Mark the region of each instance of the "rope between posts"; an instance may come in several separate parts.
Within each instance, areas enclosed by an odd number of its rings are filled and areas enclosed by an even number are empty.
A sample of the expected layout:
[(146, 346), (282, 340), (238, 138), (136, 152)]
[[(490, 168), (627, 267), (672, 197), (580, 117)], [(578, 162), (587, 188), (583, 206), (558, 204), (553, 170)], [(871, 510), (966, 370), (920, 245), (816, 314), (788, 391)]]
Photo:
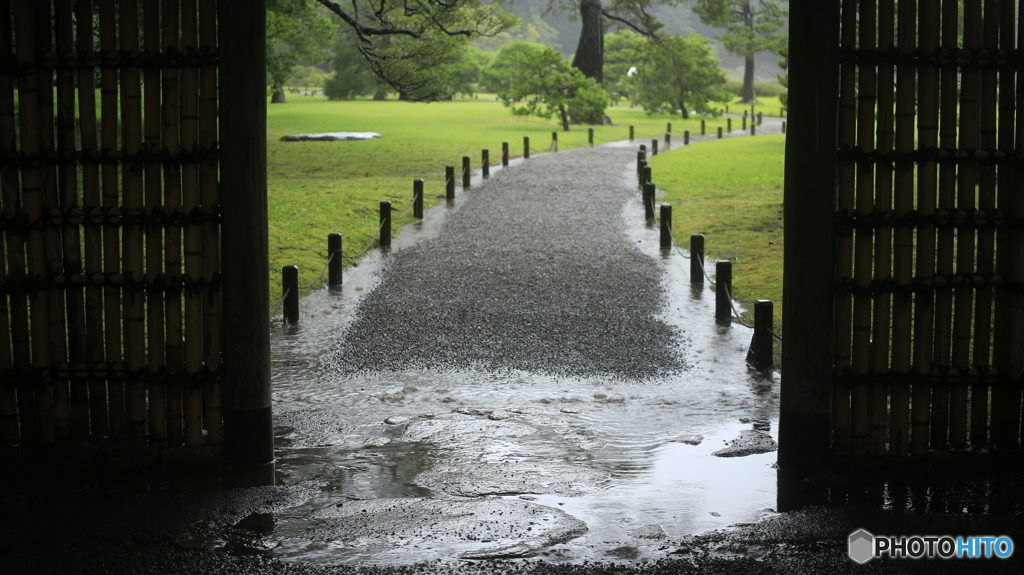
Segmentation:
[(331, 253), (327, 260), (326, 264), (317, 277), (311, 282), (303, 286), (297, 286), (297, 289), (307, 289), (311, 287), (317, 283), (322, 278), (324, 274), (327, 270), (332, 260), (334, 259), (335, 253)]
[[(378, 240), (378, 238), (371, 238), (371, 240), (367, 246), (359, 253), (355, 255), (348, 256), (344, 255), (341, 257), (344, 259), (357, 259), (369, 251), (372, 247), (374, 242)], [(377, 230), (378, 237), (380, 232), (383, 228), (384, 222), (381, 222)]]
[(274, 313), (276, 313), (283, 308), (283, 304), (290, 292), (290, 287), (284, 293), (279, 301), (274, 307)]
[[(731, 293), (731, 291), (728, 286), (723, 286), (724, 288), (736, 321), (745, 327), (752, 329), (755, 327), (747, 323), (743, 320), (734, 303)], [(697, 260), (701, 268), (702, 273), (712, 286), (716, 286), (717, 285), (708, 274), (702, 258)], [(773, 336), (782, 341), (781, 337), (771, 332)], [(678, 245), (676, 246), (677, 253), (679, 251)]]

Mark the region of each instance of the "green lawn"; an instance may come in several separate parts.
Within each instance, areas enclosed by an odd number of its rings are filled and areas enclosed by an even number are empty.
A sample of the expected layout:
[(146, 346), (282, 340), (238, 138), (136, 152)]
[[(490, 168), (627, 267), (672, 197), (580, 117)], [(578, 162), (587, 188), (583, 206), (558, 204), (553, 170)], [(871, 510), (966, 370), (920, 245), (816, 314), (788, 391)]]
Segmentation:
[(776, 329), (780, 328), (782, 312), (783, 216), (782, 212), (785, 135), (772, 135), (707, 141), (683, 148), (678, 148), (650, 159), (653, 179), (662, 195), (658, 201), (673, 204), (673, 230), (676, 244), (688, 248), (690, 234), (704, 234), (708, 272), (713, 275), (713, 262), (717, 259), (733, 259), (733, 295), (750, 310), (746, 319), (752, 320), (752, 301), (759, 299), (769, 299), (773, 301)]
[[(326, 264), (326, 236), (334, 231), (344, 234), (344, 254), (356, 254), (373, 241), (378, 225), (379, 201), (390, 200), (399, 215), (406, 212), (412, 201), (412, 179), (424, 178), (428, 206), (444, 193), (444, 167), (450, 164), (461, 170), (461, 156), (471, 156), (474, 171), (480, 167), (482, 149), (489, 148), (492, 165), (500, 163), (501, 143), (508, 140), (513, 157), (522, 156), (523, 136), (529, 136), (534, 153), (548, 150), (552, 131), (560, 129), (556, 121), (513, 116), (501, 103), (484, 99), (424, 104), (395, 101), (360, 101), (332, 102), (321, 96), (289, 95), (288, 103), (268, 106), (268, 164), (271, 294), (274, 305), (280, 297), (280, 268), (288, 264), (300, 267), (300, 286), (312, 281)], [(628, 125), (633, 124), (638, 142), (664, 135), (667, 121), (673, 123), (673, 132), (681, 140), (683, 130), (699, 133), (700, 117), (683, 122), (680, 117), (661, 114), (649, 115), (640, 109), (608, 108), (607, 113), (618, 126), (594, 126), (596, 143), (628, 139)], [(328, 131), (374, 131), (384, 136), (370, 141), (338, 142), (280, 142), (285, 134)], [(570, 132), (557, 132), (560, 150), (587, 145), (587, 126), (573, 126)], [(708, 119), (708, 132), (712, 132), (719, 119)], [(395, 226), (395, 235), (402, 224), (413, 220), (411, 214)]]

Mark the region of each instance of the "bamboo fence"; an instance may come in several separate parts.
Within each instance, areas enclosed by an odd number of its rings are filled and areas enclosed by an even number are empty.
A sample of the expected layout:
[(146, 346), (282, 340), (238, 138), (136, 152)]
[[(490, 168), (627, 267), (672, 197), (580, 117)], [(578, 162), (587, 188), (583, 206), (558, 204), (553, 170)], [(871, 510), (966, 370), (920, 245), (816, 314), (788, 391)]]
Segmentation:
[(1024, 328), (1021, 240), (1024, 187), (1022, 141), (1021, 17), (1019, 3), (1008, 0), (964, 0), (962, 15), (957, 0), (842, 0), (840, 29), (835, 322), (833, 372), (832, 447), (835, 454), (904, 456), (954, 448), (1012, 448), (1020, 445)]
[(220, 374), (220, 283), (217, 2), (190, 0), (55, 0), (51, 2), (0, 0), (0, 319), (0, 443), (48, 445), (63, 441), (91, 441), (143, 446), (218, 445), (222, 442)]

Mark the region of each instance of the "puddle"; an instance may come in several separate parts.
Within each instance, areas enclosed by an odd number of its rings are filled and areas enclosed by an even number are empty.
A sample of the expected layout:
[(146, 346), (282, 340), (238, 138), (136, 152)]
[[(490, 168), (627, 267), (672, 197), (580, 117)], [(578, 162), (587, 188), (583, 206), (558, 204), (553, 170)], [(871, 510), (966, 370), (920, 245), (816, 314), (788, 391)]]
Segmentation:
[[(776, 440), (778, 380), (749, 371), (744, 362), (752, 331), (739, 325), (723, 326), (714, 323), (714, 292), (689, 285), (689, 261), (678, 254), (662, 258), (657, 230), (643, 225), (641, 200), (636, 196), (623, 209), (628, 240), (662, 265), (668, 301), (661, 318), (679, 328), (690, 369), (684, 373), (640, 383), (604, 378), (564, 378), (515, 373), (413, 371), (358, 377), (336, 375), (329, 360), (361, 297), (374, 288), (389, 256), (375, 252), (346, 274), (341, 291), (320, 290), (304, 298), (298, 327), (277, 327), (271, 335), (278, 485), (314, 485), (320, 492), (302, 505), (276, 514), (264, 539), (264, 552), (284, 560), (316, 563), (403, 564), (435, 558), (450, 560), (471, 556), (539, 556), (551, 561), (630, 560), (664, 557), (665, 539), (756, 521), (773, 512), (776, 502), (775, 452), (725, 458), (711, 455), (754, 429)], [(382, 498), (393, 503), (391, 513), (412, 513), (410, 505), (425, 511), (440, 502), (503, 501), (488, 512), (505, 512), (504, 506), (540, 506), (571, 526), (583, 521), (587, 529), (569, 528), (550, 537), (496, 537), (488, 544), (400, 525), (399, 534), (369, 532), (356, 542), (336, 534), (348, 502)], [(393, 243), (395, 251), (435, 233), (454, 205), (429, 209), (425, 222), (408, 225)], [(529, 521), (508, 523), (511, 530), (529, 527)]]

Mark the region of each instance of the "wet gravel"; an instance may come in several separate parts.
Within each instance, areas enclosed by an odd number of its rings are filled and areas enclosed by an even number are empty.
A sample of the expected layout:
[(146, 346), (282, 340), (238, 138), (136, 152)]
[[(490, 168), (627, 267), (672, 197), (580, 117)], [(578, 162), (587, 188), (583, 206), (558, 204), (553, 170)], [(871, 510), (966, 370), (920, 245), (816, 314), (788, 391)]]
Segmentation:
[(386, 264), (382, 283), (363, 300), (337, 354), (338, 368), (344, 373), (421, 369), (444, 370), (520, 371), (568, 377), (610, 376), (636, 380), (676, 373), (687, 367), (679, 352), (680, 335), (657, 317), (664, 302), (660, 269), (652, 259), (631, 246), (623, 230), (623, 206), (634, 192), (625, 173), (636, 152), (633, 146), (570, 150), (534, 157), (524, 165), (500, 171), (483, 185), (461, 193), (458, 208), (435, 237), (394, 253)]

